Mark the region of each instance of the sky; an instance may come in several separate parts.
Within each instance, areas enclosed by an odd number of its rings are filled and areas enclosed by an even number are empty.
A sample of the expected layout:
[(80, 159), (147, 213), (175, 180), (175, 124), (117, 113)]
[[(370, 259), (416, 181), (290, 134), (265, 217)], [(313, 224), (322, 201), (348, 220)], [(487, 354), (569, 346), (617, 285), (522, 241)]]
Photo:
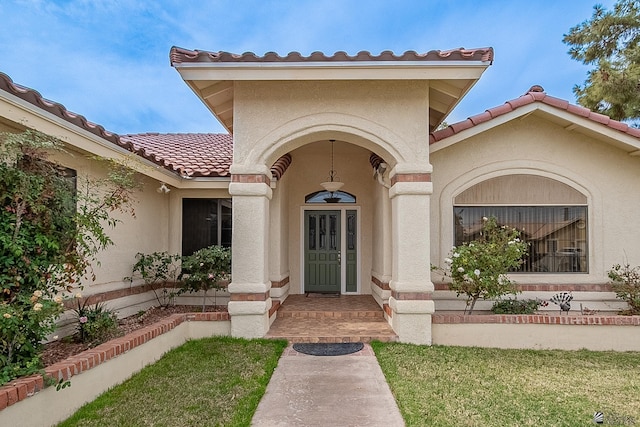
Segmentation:
[(121, 134), (144, 133), (226, 132), (170, 65), (169, 52), (172, 46), (195, 50), (266, 53), (275, 52), (283, 56), (293, 51), (308, 55), (317, 50), (330, 55), (340, 50), (353, 56), (361, 50), (376, 55), (387, 49), (399, 54), (409, 50), (420, 52), (466, 48), (494, 47), (494, 62), (446, 120), (450, 125), (524, 94), (532, 85), (541, 85), (549, 95), (575, 102), (573, 87), (585, 81), (589, 67), (570, 58), (563, 36), (573, 27), (591, 18), (596, 2), (611, 10), (615, 0), (284, 0), (280, 1), (204, 0), (1, 0), (0, 5), (0, 70), (16, 83), (36, 90), (44, 97), (56, 102), (113, 132)]

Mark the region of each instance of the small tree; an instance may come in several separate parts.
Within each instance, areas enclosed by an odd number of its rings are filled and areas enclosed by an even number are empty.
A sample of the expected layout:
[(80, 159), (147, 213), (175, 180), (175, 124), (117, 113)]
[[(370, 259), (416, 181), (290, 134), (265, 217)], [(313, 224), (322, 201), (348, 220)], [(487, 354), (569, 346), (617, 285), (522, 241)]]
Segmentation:
[(612, 269), (608, 271), (608, 275), (611, 280), (611, 285), (613, 290), (618, 298), (624, 301), (628, 304), (629, 308), (621, 312), (621, 314), (632, 315), (640, 315), (640, 266), (632, 267), (628, 262), (623, 265), (615, 264)]
[(113, 243), (104, 229), (105, 225), (113, 226), (118, 222), (113, 215), (118, 212), (133, 212), (130, 195), (136, 186), (132, 169), (107, 161), (108, 177), (100, 181), (80, 176), (76, 186), (71, 182), (64, 168), (48, 159), (48, 154), (62, 150), (61, 141), (36, 131), (28, 130), (20, 134), (0, 133), (0, 310), (2, 317), (0, 327), (0, 384), (18, 376), (37, 372), (40, 367), (39, 353), (42, 341), (53, 330), (55, 320), (62, 310), (61, 293), (77, 286), (86, 273), (92, 278), (91, 264), (96, 261), (97, 253)]
[(459, 295), (463, 294), (467, 296), (468, 313), (471, 314), (478, 299), (496, 298), (511, 293), (516, 294), (515, 283), (508, 278), (507, 272), (516, 268), (522, 264), (522, 257), (526, 254), (527, 244), (521, 240), (519, 231), (513, 228), (499, 225), (494, 217), (489, 218), (483, 217), (482, 230), (478, 239), (453, 248), (448, 258), (445, 259), (446, 266), (444, 274), (453, 280), (449, 287)]
[(206, 298), (208, 290), (212, 289), (217, 290), (226, 288), (226, 284), (225, 280), (228, 280), (231, 269), (231, 253), (230, 249), (220, 246), (216, 245), (201, 249), (188, 256), (183, 257), (182, 264), (182, 271), (180, 277), (182, 281), (184, 290), (190, 292), (204, 291), (203, 298), (202, 311), (205, 312)]
[(137, 262), (133, 265), (132, 272), (132, 276), (123, 279), (131, 282), (136, 278), (140, 278), (144, 280), (145, 285), (149, 286), (153, 292), (160, 307), (166, 308), (172, 303), (176, 293), (167, 290), (167, 286), (168, 282), (175, 283), (178, 276), (179, 268), (176, 263), (180, 260), (179, 254), (170, 254), (166, 252), (155, 252), (151, 254), (137, 253), (136, 258)]

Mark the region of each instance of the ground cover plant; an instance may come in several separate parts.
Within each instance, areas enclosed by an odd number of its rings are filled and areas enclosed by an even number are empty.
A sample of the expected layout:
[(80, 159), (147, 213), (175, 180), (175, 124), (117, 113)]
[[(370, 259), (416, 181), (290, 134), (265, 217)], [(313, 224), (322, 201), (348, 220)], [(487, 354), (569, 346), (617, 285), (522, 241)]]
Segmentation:
[(546, 306), (548, 305), (547, 301), (536, 299), (523, 299), (508, 298), (504, 299), (500, 299), (494, 302), (492, 306), (491, 311), (496, 314), (533, 314), (537, 312), (541, 306)]
[(169, 352), (154, 364), (147, 367), (122, 384), (106, 392), (82, 408), (58, 426), (157, 426), (248, 426), (280, 357), (287, 345), (286, 341), (272, 340), (245, 340), (226, 337), (217, 337), (191, 341)]
[(569, 351), (511, 350), (434, 346), (430, 347), (393, 343), (373, 343), (373, 347), (382, 369), (398, 404), (407, 426), (557, 426), (581, 426), (592, 425), (595, 411), (603, 412), (605, 425), (640, 425), (640, 353), (634, 352), (623, 353), (609, 352)]

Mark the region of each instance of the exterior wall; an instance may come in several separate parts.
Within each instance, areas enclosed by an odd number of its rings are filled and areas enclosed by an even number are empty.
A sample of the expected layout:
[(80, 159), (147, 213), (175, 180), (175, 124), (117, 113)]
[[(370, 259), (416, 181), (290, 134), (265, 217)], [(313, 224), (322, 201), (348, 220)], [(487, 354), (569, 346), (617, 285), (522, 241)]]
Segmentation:
[(519, 284), (605, 284), (608, 280), (605, 272), (614, 264), (627, 260), (634, 265), (640, 264), (640, 249), (635, 232), (640, 226), (637, 208), (640, 204), (640, 193), (631, 190), (630, 183), (640, 182), (640, 158), (631, 156), (607, 143), (576, 132), (569, 131), (537, 114), (533, 114), (524, 118), (511, 121), (448, 147), (432, 153), (434, 196), (431, 210), (432, 224), (431, 263), (441, 266), (452, 245), (453, 239), (453, 199), (459, 193), (483, 180), (506, 174), (531, 173), (551, 178), (573, 187), (587, 197), (589, 219), (589, 274), (518, 274), (512, 276)]
[(283, 302), (289, 293), (290, 287), (290, 278), (289, 253), (296, 248), (290, 248), (289, 241), (290, 224), (289, 191), (291, 179), (291, 174), (285, 173), (281, 180), (276, 183), (273, 192), (273, 196), (270, 205), (270, 217), (271, 223), (270, 228), (269, 271), (269, 277), (272, 283), (271, 296)]
[(23, 127), (9, 121), (4, 120), (0, 115), (0, 132), (19, 132), (21, 131)]
[[(431, 343), (430, 316), (434, 308), (431, 298), (433, 287), (426, 262), (430, 257), (429, 208), (432, 191), (429, 160), (428, 129), (425, 123), (429, 116), (429, 81), (364, 81), (234, 81), (234, 162), (230, 170), (233, 177), (229, 192), (234, 196), (234, 220), (243, 215), (235, 204), (235, 199), (251, 194), (257, 197), (259, 188), (269, 175), (269, 167), (282, 155), (292, 153), (293, 161), (288, 173), (296, 178), (296, 185), (289, 193), (290, 217), (290, 292), (301, 292), (300, 254), (293, 251), (296, 246), (300, 248), (300, 220), (303, 211), (294, 212), (297, 203), (324, 181), (328, 170), (319, 176), (310, 174), (317, 168), (323, 152), (329, 154), (328, 147), (313, 154), (318, 141), (336, 140), (340, 147), (361, 146), (362, 158), (342, 153), (335, 154), (350, 159), (348, 170), (337, 165), (335, 169), (347, 185), (343, 190), (356, 195), (360, 199), (361, 273), (360, 293), (371, 293), (371, 281), (373, 189), (363, 193), (356, 187), (365, 183), (372, 170), (368, 164), (369, 152), (377, 154), (389, 165), (391, 178), (394, 182), (390, 190), (393, 251), (389, 287), (390, 321), (402, 341), (423, 344)], [(234, 336), (262, 336), (269, 328), (264, 323), (264, 305), (254, 300), (263, 298), (264, 288), (269, 286), (256, 273), (251, 280), (243, 279), (244, 269), (235, 262), (233, 268), (229, 308)], [(259, 223), (246, 223), (241, 235), (234, 232), (234, 254), (256, 256), (270, 248), (262, 248), (263, 225)], [(295, 159), (308, 148), (310, 154), (307, 161)], [(386, 296), (376, 290), (377, 301), (384, 303)], [(264, 260), (253, 260), (261, 266), (254, 269), (260, 270)], [(269, 311), (271, 298), (267, 298), (266, 307)], [(379, 185), (369, 178), (370, 186)], [(347, 176), (355, 171), (356, 177)]]
[(304, 204), (305, 196), (313, 192), (322, 190), (319, 183), (327, 180), (330, 167), (330, 144), (325, 141), (304, 146), (292, 152), (293, 161), (286, 174), (290, 179), (295, 180), (295, 185), (290, 186), (289, 191), (288, 218), (288, 238), (290, 275), (290, 292), (296, 294), (303, 292), (301, 264), (303, 255), (302, 248), (303, 237), (302, 208), (310, 210), (329, 207), (353, 209), (360, 207), (358, 220), (360, 233), (358, 242), (360, 251), (361, 266), (359, 270), (360, 293), (370, 294), (370, 285), (373, 235), (377, 232), (373, 228), (373, 194), (379, 185), (371, 179), (372, 169), (368, 161), (370, 152), (352, 145), (336, 142), (334, 148), (334, 167), (338, 176), (346, 185), (341, 190), (356, 196), (356, 203), (332, 205), (320, 204)]
[(382, 185), (377, 185), (373, 192), (373, 229), (375, 231), (372, 235), (372, 268), (371, 277), (372, 281), (371, 286), (372, 294), (380, 306), (387, 304), (391, 293), (389, 287), (392, 275), (392, 268), (391, 217), (391, 201), (389, 197), (389, 190)]
[(379, 155), (393, 167), (396, 161), (415, 163), (428, 161), (428, 131), (424, 121), (428, 114), (428, 81), (273, 81), (269, 82), (236, 82), (234, 91), (234, 166), (250, 168), (254, 165), (271, 164), (280, 156), (308, 143), (331, 139), (342, 140), (366, 147)]
[[(128, 294), (131, 284), (123, 278), (130, 276), (132, 267), (135, 262), (135, 255), (139, 252), (147, 253), (168, 250), (169, 196), (155, 192), (159, 182), (139, 174), (137, 174), (141, 188), (132, 195), (135, 215), (122, 214), (114, 215), (120, 222), (113, 228), (106, 228), (107, 233), (114, 243), (98, 254), (97, 261), (92, 264), (95, 281), (85, 277), (79, 290), (84, 297), (108, 292), (123, 291), (122, 296), (105, 302), (107, 307), (118, 312), (120, 317), (124, 317), (155, 304), (155, 299), (152, 293)], [(82, 183), (84, 178), (101, 179), (106, 178), (106, 172), (103, 166), (80, 152), (68, 150), (68, 154), (57, 154), (51, 158), (65, 166), (76, 170), (78, 178), (78, 192), (83, 190)], [(73, 333), (75, 325), (75, 317), (68, 311), (59, 319), (56, 334), (63, 335)], [(134, 285), (141, 284), (135, 281)]]
[(482, 323), (466, 323), (462, 324), (438, 323), (434, 322), (432, 327), (433, 345), (488, 347), (511, 349), (532, 349), (536, 350), (545, 349), (574, 350), (588, 349), (594, 351), (640, 351), (640, 343), (637, 339), (639, 326), (591, 325), (569, 324), (542, 324), (538, 323), (524, 324)]

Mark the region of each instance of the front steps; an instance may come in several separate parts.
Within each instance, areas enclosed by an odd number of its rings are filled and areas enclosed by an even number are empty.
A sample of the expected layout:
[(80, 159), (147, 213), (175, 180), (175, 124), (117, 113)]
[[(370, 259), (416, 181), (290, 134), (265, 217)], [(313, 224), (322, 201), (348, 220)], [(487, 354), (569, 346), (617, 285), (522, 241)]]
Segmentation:
[(290, 295), (278, 310), (276, 319), (271, 326), (266, 338), (272, 338), (285, 339), (292, 343), (312, 343), (316, 342), (329, 343), (382, 341), (384, 342), (397, 341), (398, 337), (385, 319), (383, 311), (371, 296), (365, 295), (330, 297), (298, 295)]

